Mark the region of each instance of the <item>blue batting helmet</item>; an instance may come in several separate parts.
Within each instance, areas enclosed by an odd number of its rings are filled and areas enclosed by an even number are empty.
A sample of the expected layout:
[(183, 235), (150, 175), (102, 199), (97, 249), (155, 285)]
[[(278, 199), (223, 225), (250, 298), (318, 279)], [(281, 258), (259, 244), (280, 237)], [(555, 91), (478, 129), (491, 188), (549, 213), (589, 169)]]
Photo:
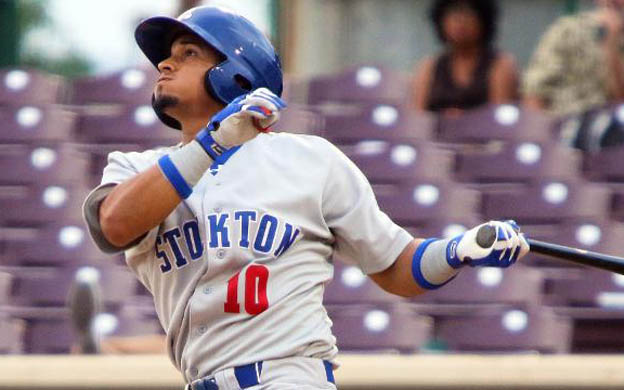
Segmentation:
[[(280, 97), (282, 92), (282, 73), (280, 60), (272, 45), (263, 33), (244, 17), (218, 7), (200, 6), (189, 10), (180, 15), (177, 19), (168, 17), (152, 17), (141, 22), (136, 29), (135, 36), (137, 43), (148, 59), (157, 67), (159, 63), (169, 57), (172, 42), (179, 33), (189, 33), (198, 37), (223, 56), (223, 61), (207, 71), (205, 78), (205, 88), (219, 102), (227, 104), (237, 97), (261, 87), (267, 88)], [(181, 125), (176, 120), (157, 110), (158, 117), (167, 125), (179, 129)]]

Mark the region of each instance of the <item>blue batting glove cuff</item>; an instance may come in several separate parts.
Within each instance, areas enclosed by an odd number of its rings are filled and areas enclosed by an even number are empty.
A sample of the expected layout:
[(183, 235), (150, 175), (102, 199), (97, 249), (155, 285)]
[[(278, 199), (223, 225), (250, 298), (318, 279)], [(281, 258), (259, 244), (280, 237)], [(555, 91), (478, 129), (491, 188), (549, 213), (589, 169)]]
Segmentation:
[(461, 261), (457, 255), (457, 251), (456, 250), (459, 243), (463, 237), (463, 234), (462, 234), (448, 241), (446, 252), (446, 259), (448, 264), (453, 268), (458, 269), (466, 265), (466, 263)]
[(211, 129), (213, 121), (208, 127), (202, 130), (197, 134), (196, 139), (205, 151), (212, 159), (214, 161), (216, 161), (218, 157), (222, 155), (227, 149), (224, 148), (215, 141), (212, 136), (212, 132)]
[(445, 285), (455, 278), (458, 271), (441, 263), (445, 262), (444, 255), (444, 242), (435, 238), (430, 238), (421, 243), (417, 248), (413, 256), (411, 270), (414, 281), (422, 288), (428, 290), (435, 290)]

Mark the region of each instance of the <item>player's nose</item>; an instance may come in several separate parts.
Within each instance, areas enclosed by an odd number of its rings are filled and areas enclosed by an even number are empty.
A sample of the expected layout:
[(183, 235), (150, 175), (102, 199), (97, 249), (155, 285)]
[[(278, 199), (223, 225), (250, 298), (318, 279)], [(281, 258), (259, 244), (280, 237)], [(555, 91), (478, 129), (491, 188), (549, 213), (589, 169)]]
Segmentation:
[(173, 72), (174, 68), (174, 65), (172, 60), (171, 57), (168, 58), (160, 62), (157, 67), (160, 73), (168, 73)]

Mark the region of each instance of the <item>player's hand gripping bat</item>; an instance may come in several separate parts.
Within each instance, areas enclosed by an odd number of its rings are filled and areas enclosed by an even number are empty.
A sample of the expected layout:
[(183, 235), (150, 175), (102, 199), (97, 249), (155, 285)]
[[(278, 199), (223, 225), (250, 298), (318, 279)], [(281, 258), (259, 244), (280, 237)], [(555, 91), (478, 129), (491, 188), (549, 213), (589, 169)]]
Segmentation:
[[(584, 265), (613, 272), (624, 275), (624, 258), (594, 252), (531, 239), (526, 239), (530, 246), (530, 251), (536, 253), (549, 256), (566, 261)], [(496, 230), (493, 226), (487, 225), (483, 225), (479, 230), (477, 234), (477, 242), (482, 248), (490, 248), (496, 239)]]

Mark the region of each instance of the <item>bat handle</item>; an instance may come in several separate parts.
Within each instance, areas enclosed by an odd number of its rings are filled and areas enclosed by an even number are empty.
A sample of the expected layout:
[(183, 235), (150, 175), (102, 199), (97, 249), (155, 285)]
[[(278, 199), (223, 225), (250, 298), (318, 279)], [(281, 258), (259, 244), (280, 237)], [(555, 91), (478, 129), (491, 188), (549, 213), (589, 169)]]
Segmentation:
[(480, 227), (477, 233), (476, 240), (477, 244), (482, 248), (490, 248), (494, 243), (496, 239), (497, 233), (496, 228), (490, 224)]

